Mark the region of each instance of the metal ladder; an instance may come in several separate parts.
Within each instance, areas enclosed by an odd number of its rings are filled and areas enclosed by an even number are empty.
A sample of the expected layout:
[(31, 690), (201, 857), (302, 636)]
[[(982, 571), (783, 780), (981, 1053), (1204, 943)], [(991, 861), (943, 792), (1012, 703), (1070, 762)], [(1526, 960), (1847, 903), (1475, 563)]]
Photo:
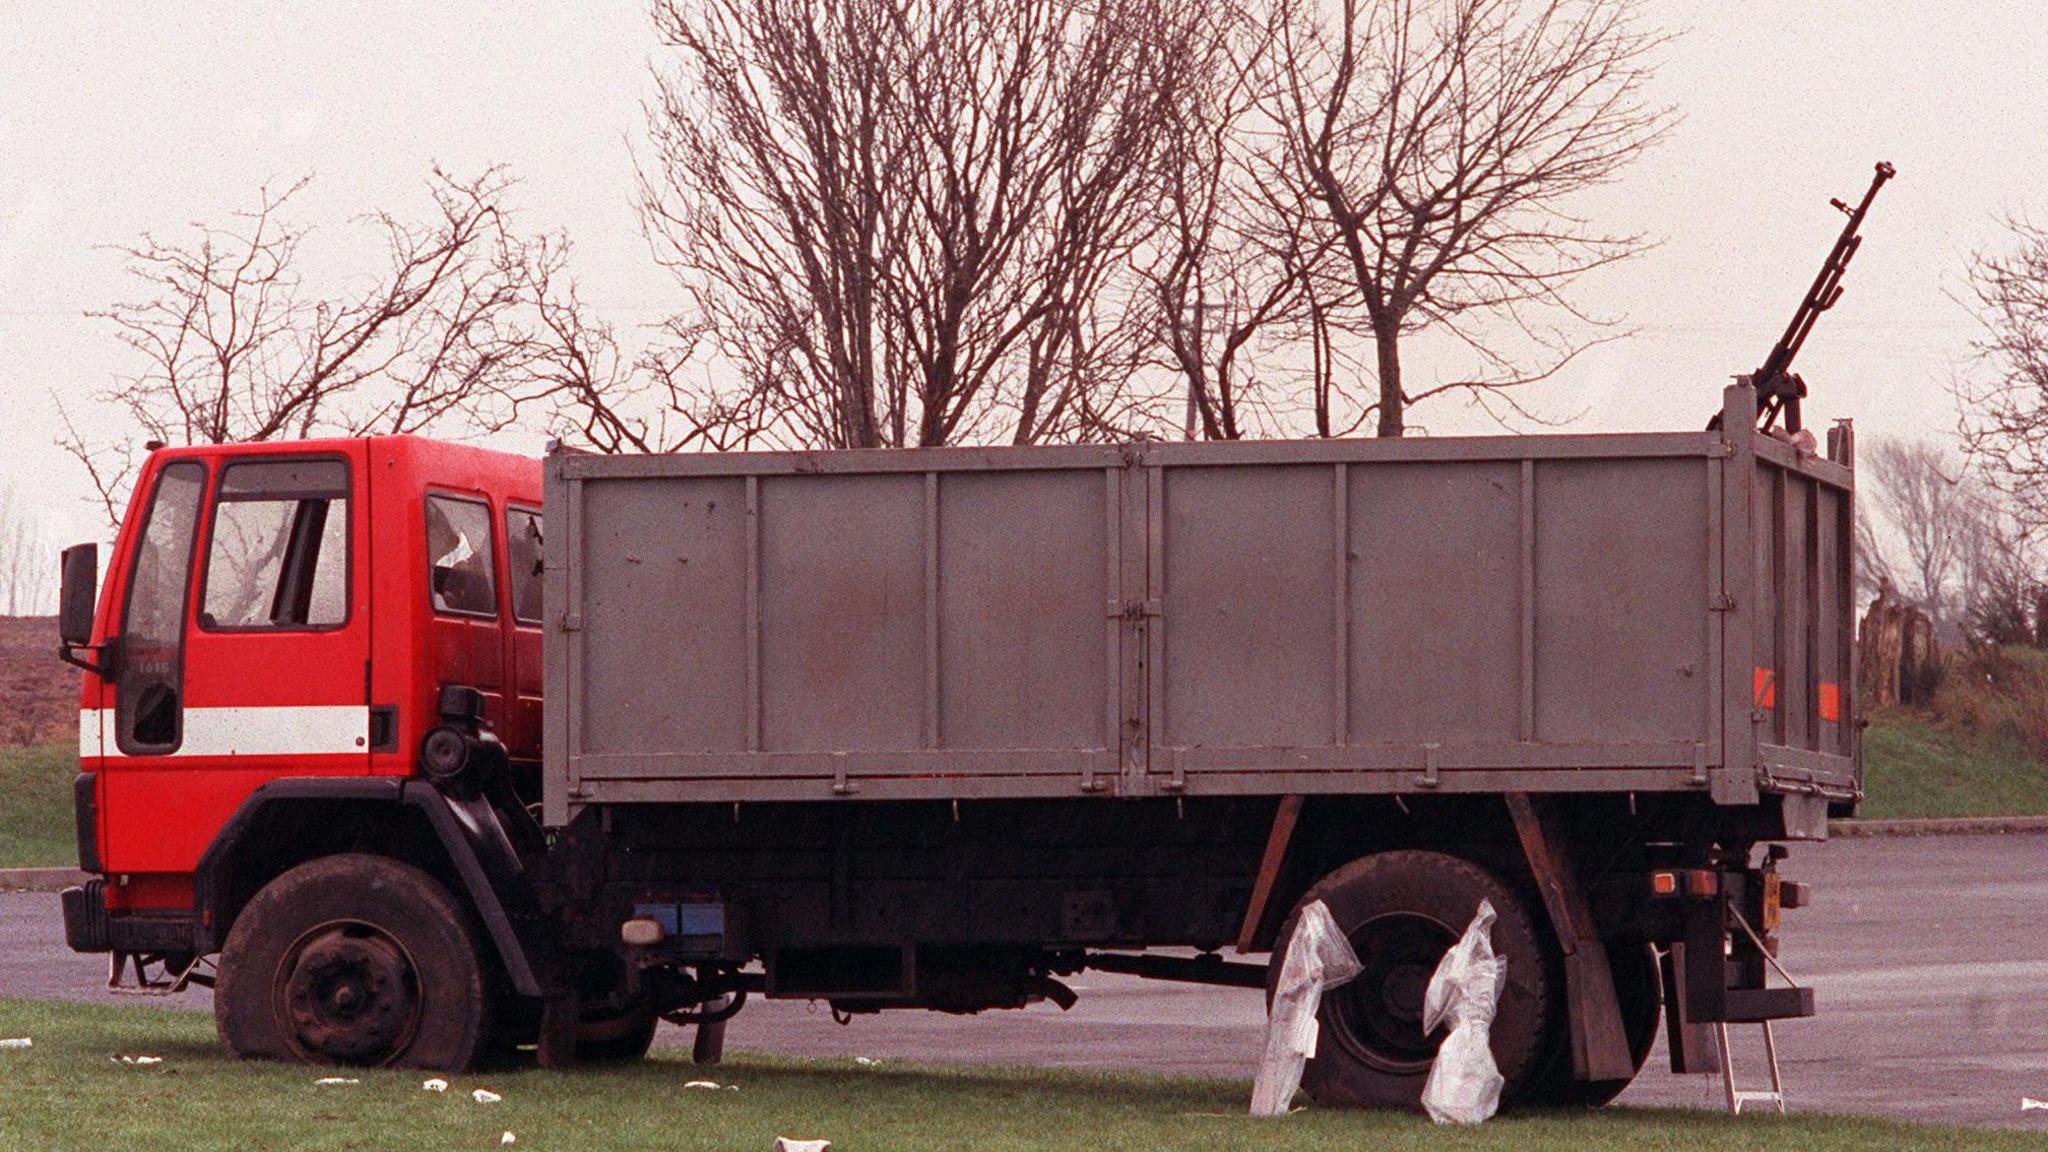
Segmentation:
[(1766, 1090), (1744, 1090), (1737, 1087), (1729, 1037), (1729, 1025), (1724, 1021), (1715, 1025), (1727, 1105), (1731, 1114), (1741, 1114), (1747, 1105), (1766, 1104), (1773, 1106), (1780, 1115), (1786, 1114), (1786, 1107), (1782, 1080), (1770, 1020), (1761, 1021), (1764, 1052), (1769, 1071), (1770, 1087)]
[[(1781, 1116), (1786, 1113), (1785, 1093), (1770, 1020), (1759, 1021), (1770, 1084), (1769, 1089), (1745, 1090), (1737, 1088), (1727, 1021), (1717, 1022), (1715, 1028), (1727, 1106), (1731, 1114), (1741, 1114), (1747, 1105), (1771, 1105)], [(1799, 985), (1771, 954), (1755, 931), (1740, 914), (1731, 908), (1730, 913), (1735, 923), (1750, 939), (1771, 969), (1793, 987)]]

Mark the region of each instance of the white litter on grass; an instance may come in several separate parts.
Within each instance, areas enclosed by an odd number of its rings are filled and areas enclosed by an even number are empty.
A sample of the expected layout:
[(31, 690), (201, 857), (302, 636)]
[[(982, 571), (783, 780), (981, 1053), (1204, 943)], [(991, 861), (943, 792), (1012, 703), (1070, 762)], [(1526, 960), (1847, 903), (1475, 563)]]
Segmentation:
[(685, 1083), (683, 1087), (686, 1089), (717, 1090), (722, 1087), (715, 1082), (707, 1080), (694, 1080)]
[(857, 1065), (865, 1067), (875, 1067), (883, 1064), (880, 1060), (864, 1056), (858, 1056), (853, 1059)]
[(26, 1037), (0, 1039), (0, 1049), (25, 1049), (33, 1046), (32, 1038)]
[(314, 1082), (316, 1086), (356, 1085), (361, 1083), (358, 1078), (336, 1077), (326, 1077), (318, 1079)]
[(784, 1137), (777, 1137), (773, 1152), (827, 1152), (831, 1147), (831, 1141), (823, 1139), (795, 1139)]
[(422, 1090), (430, 1092), (445, 1093), (449, 1086), (448, 1080), (439, 1078), (430, 1078), (422, 1083)]
[(503, 1100), (502, 1095), (484, 1088), (477, 1088), (472, 1093), (472, 1098), (478, 1103), (494, 1103)]
[(501, 1139), (501, 1146), (508, 1146), (516, 1143), (516, 1135), (512, 1132), (508, 1130), (503, 1132)]
[(110, 1057), (110, 1062), (115, 1062), (126, 1065), (148, 1066), (161, 1064), (163, 1060), (160, 1056), (146, 1055), (137, 1056), (121, 1054)]
[(2022, 1113), (2032, 1110), (2048, 1110), (2048, 1101), (2039, 1100), (2022, 1096), (2021, 1103), (2021, 1109)]

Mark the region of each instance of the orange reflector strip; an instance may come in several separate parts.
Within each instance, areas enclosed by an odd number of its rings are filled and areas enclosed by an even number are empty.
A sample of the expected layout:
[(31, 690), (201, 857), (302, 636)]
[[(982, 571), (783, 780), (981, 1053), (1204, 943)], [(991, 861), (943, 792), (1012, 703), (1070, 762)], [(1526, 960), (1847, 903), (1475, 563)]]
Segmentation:
[(1651, 884), (1654, 895), (1667, 896), (1675, 894), (1677, 887), (1675, 874), (1668, 872), (1652, 873)]
[(1833, 682), (1822, 682), (1819, 686), (1818, 706), (1820, 719), (1828, 723), (1840, 723), (1842, 710), (1840, 685)]
[(1691, 897), (1702, 898), (1714, 896), (1718, 891), (1718, 875), (1712, 870), (1696, 869), (1685, 872), (1687, 895)]
[(1776, 709), (1776, 678), (1774, 669), (1760, 666), (1753, 669), (1753, 699), (1755, 706), (1766, 709)]

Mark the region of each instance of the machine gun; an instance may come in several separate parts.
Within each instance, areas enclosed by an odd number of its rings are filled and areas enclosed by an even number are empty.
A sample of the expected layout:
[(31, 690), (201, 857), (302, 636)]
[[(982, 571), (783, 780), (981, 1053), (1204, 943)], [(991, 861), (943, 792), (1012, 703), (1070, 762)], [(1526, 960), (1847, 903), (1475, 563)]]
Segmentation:
[[(1808, 394), (1804, 380), (1789, 369), (1819, 315), (1834, 306), (1842, 294), (1841, 278), (1862, 241), (1857, 232), (1879, 188), (1896, 173), (1891, 163), (1878, 162), (1872, 182), (1860, 203), (1852, 209), (1838, 198), (1830, 203), (1849, 217), (1845, 227), (1787, 329), (1758, 371), (1737, 380), (1753, 385), (1758, 399), (1758, 427), (1769, 432), (1782, 414), (1788, 435), (1801, 431), (1801, 400)], [(1720, 426), (1718, 413), (1709, 424), (1710, 429)]]

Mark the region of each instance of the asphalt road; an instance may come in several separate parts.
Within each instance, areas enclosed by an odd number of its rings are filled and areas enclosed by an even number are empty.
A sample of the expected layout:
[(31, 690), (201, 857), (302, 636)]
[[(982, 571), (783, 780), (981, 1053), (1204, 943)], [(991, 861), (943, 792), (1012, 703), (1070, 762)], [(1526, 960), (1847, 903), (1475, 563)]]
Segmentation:
[[(1791, 1106), (1797, 1110), (1873, 1114), (1916, 1120), (2048, 1129), (2048, 1113), (2019, 1111), (2022, 1095), (2048, 1100), (2048, 835), (1864, 839), (1796, 849), (1784, 872), (1815, 884), (1816, 905), (1786, 915), (1783, 961), (1795, 976), (1816, 988), (1820, 1016), (1778, 1026), (1777, 1039)], [(1090, 973), (1071, 981), (1082, 999), (1070, 1013), (1049, 1006), (963, 1018), (927, 1013), (887, 1013), (838, 1027), (820, 1004), (755, 1002), (731, 1023), (728, 1044), (736, 1050), (897, 1060), (1046, 1064), (1250, 1078), (1262, 1043), (1263, 1009), (1257, 992), (1168, 984)], [(64, 950), (56, 896), (44, 894), (0, 894), (0, 996), (106, 1000), (104, 958), (77, 956)], [(1661, 1043), (1649, 1067), (1621, 1099), (1629, 1104), (1722, 1107), (1719, 1077), (1667, 1075)], [(1737, 1030), (1737, 1063), (1749, 1082), (1763, 1073), (1756, 1028)], [(175, 1003), (206, 1009), (206, 993), (194, 991)], [(683, 1043), (686, 1034), (664, 1026), (665, 1040)]]

